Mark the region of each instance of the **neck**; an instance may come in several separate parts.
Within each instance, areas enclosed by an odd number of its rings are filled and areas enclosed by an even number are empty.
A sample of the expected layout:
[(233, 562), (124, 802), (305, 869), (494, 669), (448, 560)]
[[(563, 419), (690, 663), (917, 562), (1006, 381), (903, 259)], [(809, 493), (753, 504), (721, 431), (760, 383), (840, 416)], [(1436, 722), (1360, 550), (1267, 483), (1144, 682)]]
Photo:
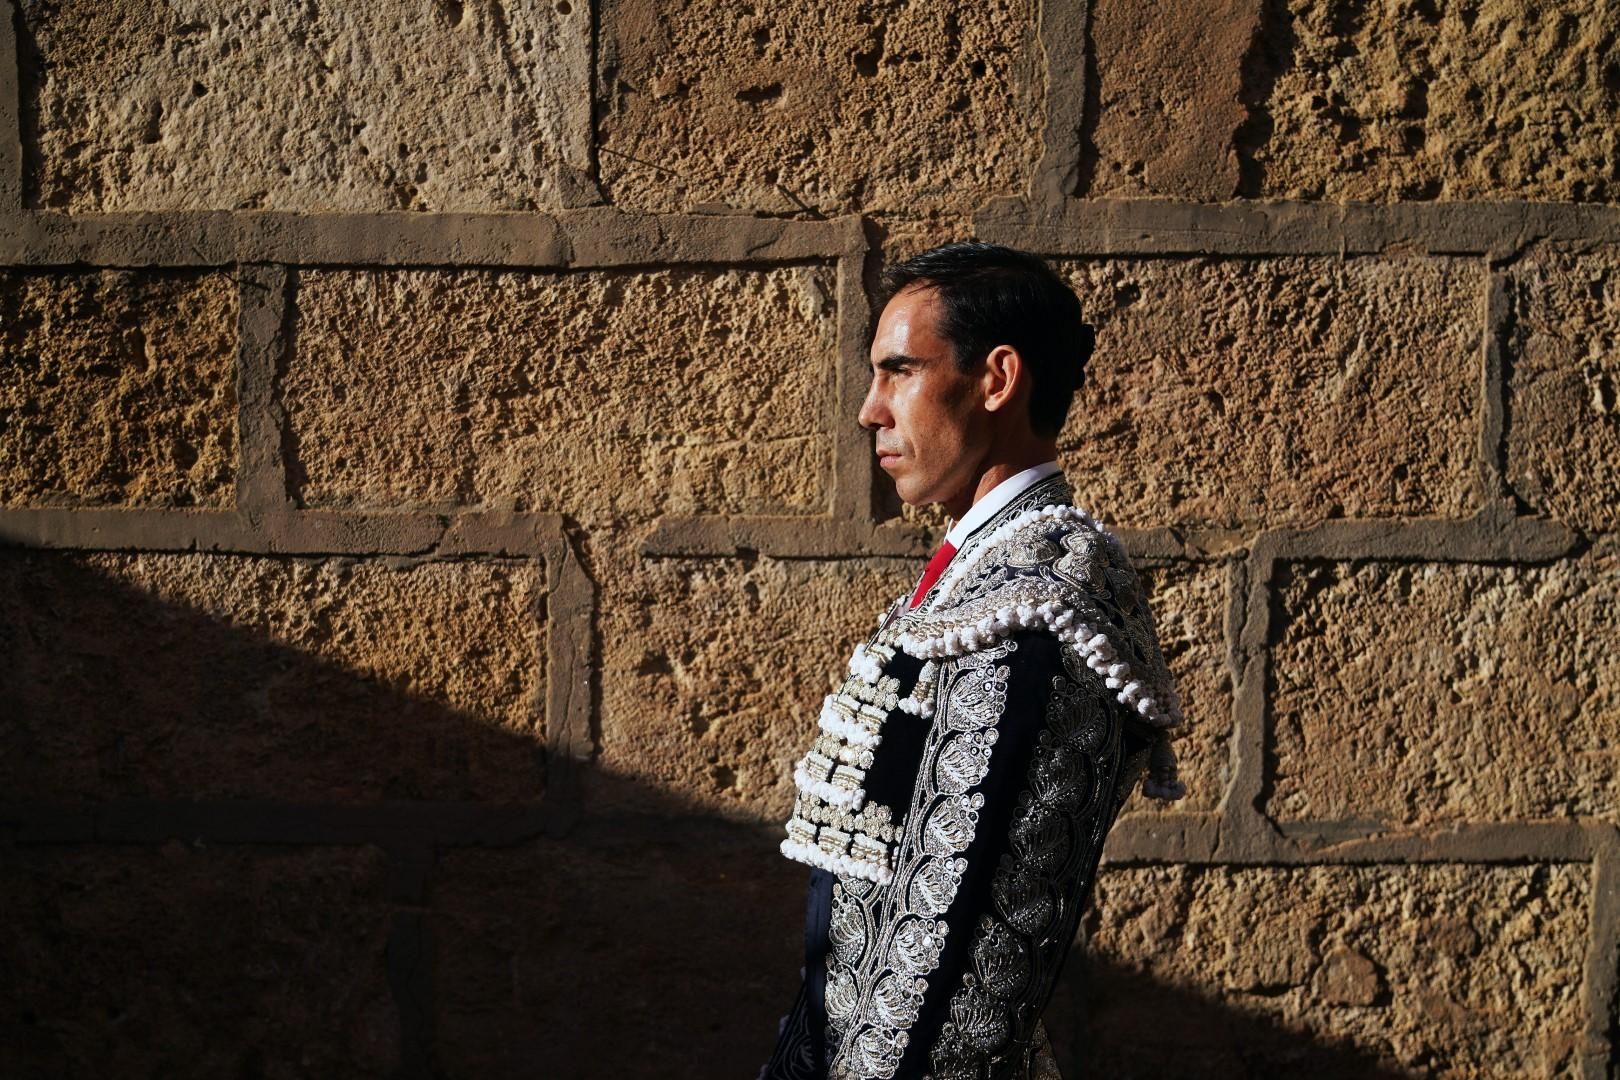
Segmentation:
[(987, 495), (1001, 483), (1027, 469), (1055, 459), (1057, 447), (1054, 442), (1022, 446), (1017, 453), (999, 456), (992, 462), (987, 462), (973, 483), (957, 497), (942, 504), (952, 519), (960, 519), (971, 506)]

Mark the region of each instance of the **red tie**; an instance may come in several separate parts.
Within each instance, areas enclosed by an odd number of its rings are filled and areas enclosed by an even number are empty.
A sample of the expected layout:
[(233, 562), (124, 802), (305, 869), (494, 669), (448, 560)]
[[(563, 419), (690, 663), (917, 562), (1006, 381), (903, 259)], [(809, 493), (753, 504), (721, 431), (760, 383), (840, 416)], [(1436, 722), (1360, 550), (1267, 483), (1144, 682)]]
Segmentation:
[(909, 606), (914, 608), (919, 605), (927, 592), (938, 579), (958, 549), (947, 540), (935, 552), (926, 566), (924, 573), (910, 602)]

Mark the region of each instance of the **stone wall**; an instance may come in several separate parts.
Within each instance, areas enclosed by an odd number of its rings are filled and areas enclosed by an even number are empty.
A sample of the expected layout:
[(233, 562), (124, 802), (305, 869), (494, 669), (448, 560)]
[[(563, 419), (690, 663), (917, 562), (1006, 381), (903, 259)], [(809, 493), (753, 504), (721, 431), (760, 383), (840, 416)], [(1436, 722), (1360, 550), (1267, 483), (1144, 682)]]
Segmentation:
[(803, 873), (774, 852), (790, 766), (829, 677), (880, 605), (914, 580), (938, 519), (899, 509), (853, 417), (865, 389), (872, 285), (883, 259), (970, 234), (1049, 255), (1081, 296), (1100, 343), (1061, 449), (1083, 503), (1119, 529), (1145, 573), (1191, 721), (1180, 747), (1190, 796), (1172, 808), (1130, 804), (1047, 1022), (1070, 1075), (1605, 1076), (1620, 1068), (1620, 172), (1620, 9), (1612, 2), (1145, 0), (726, 4), (631, 0), (289, 2), (10, 0), (0, 21), (0, 658), (0, 1058), (21, 1075), (751, 1076), (797, 983)]

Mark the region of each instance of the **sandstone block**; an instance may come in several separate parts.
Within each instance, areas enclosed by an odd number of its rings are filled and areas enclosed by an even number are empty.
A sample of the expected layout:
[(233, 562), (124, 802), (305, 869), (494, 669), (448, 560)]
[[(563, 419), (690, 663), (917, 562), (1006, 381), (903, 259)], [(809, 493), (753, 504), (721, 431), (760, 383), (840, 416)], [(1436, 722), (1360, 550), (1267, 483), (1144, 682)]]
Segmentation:
[(1515, 330), (1511, 341), (1507, 452), (1508, 478), (1517, 494), (1533, 507), (1583, 529), (1620, 528), (1620, 308), (1620, 254), (1610, 251), (1596, 256), (1542, 258), (1521, 268), (1514, 278)]
[(1232, 134), (1247, 117), (1241, 101), (1242, 63), (1258, 25), (1259, 5), (1253, 0), (1219, 0), (1190, 4), (1159, 0), (1136, 4), (1127, 0), (1102, 0), (1091, 8), (1091, 31), (1097, 77), (1096, 126), (1092, 133), (1086, 195), (1163, 196), (1219, 201), (1237, 194), (1238, 174)]
[(1465, 517), (1479, 505), (1476, 457), (1483, 271), (1474, 261), (1444, 258), (1351, 259), (1279, 258), (1275, 259), (1105, 260), (1060, 264), (1097, 330), (1098, 344), (1071, 411), (1059, 452), (1083, 506), (1114, 524), (1282, 525), (1330, 518), (1411, 515)]
[(1174, 563), (1138, 566), (1153, 612), (1160, 643), (1182, 700), (1186, 724), (1174, 743), (1181, 777), (1187, 788), (1187, 797), (1170, 804), (1138, 797), (1127, 804), (1124, 813), (1212, 811), (1219, 804), (1228, 782), (1233, 703), (1233, 679), (1227, 666), (1225, 624), (1228, 599), (1229, 567), (1225, 564)]
[(223, 274), (161, 273), (108, 270), (70, 273), (0, 272), (0, 505), (120, 504), (150, 506), (230, 506), (237, 458), (235, 372), (237, 298), (234, 284)]
[(1576, 561), (1533, 567), (1373, 562), (1291, 566), (1279, 590), (1286, 623), (1273, 657), (1274, 761), (1270, 812), (1279, 819), (1369, 822), (1385, 826), (1589, 815), (1620, 816), (1620, 665), (1613, 652), (1620, 595), (1620, 554), (1610, 545)]
[(1102, 1075), (1190, 1075), (1224, 1077), (1267, 1075), (1460, 1075), (1488, 1077), (1573, 1075), (1586, 1021), (1581, 990), (1593, 883), (1585, 865), (1452, 865), (1280, 867), (1163, 867), (1106, 869), (1086, 920), (1088, 945), (1076, 955), (1083, 990), (1046, 1014), (1048, 1029)]
[(972, 209), (995, 195), (1021, 193), (1042, 150), (1042, 64), (1035, 36), (1035, 12), (1028, 0), (999, 0), (990, 4), (937, 6), (845, 0), (829, 5), (786, 4), (738, 6), (713, 0), (680, 4), (651, 0), (617, 0), (603, 8), (604, 67), (600, 113), (602, 179), (613, 203), (634, 209), (679, 211), (714, 204), (785, 214), (862, 212), (906, 217)]
[(591, 31), (589, 5), (564, 1), (520, 5), (399, 2), (319, 6), (201, 0), (178, 8), (125, 2), (24, 0), (21, 6), (21, 67), (35, 206), (76, 211), (187, 209), (368, 210), (524, 210), (559, 206), (589, 167)]
[(690, 811), (779, 824), (792, 808), (792, 767), (813, 736), (822, 699), (843, 675), (851, 653), (898, 594), (914, 582), (921, 569), (908, 560), (813, 561), (708, 559), (700, 560), (643, 560), (636, 566), (616, 564), (602, 579), (601, 771), (593, 797), (600, 804), (644, 804), (649, 797), (673, 800)]
[(295, 446), (295, 492), (307, 506), (479, 506), (564, 512), (608, 523), (680, 512), (814, 513), (826, 510), (831, 468), (830, 406), (836, 353), (831, 273), (818, 267), (796, 269), (553, 274), (467, 271), (309, 272), (300, 275), (294, 345), (282, 389)]
[(1620, 101), (1615, 96), (1617, 52), (1612, 0), (1578, 0), (1553, 6), (1500, 2), (1415, 5), (1375, 9), (1290, 0), (1269, 9), (1244, 65), (1244, 97), (1251, 117), (1235, 136), (1245, 172), (1245, 194), (1312, 199), (1384, 201), (1419, 199), (1527, 199), (1613, 202), (1620, 194), (1612, 164), (1620, 150)]
[(543, 791), (540, 575), (533, 564), (233, 557), (201, 554), (145, 555), (10, 552), (0, 560), (0, 653), (8, 658), (0, 673), (0, 788), (16, 801), (251, 798), (319, 803), (409, 799), (536, 801)]
[(435, 1058), (448, 1075), (657, 1076), (681, 1080), (754, 1075), (770, 1054), (780, 1018), (792, 1003), (803, 961), (804, 867), (777, 856), (755, 829), (685, 815), (674, 803), (655, 816), (585, 826), (565, 841), (543, 841), (517, 849), (443, 853), (436, 865), (431, 921), (435, 976)]
[(0, 921), (0, 957), (7, 974), (0, 986), (0, 1035), (11, 1075), (62, 1077), (225, 1075), (387, 1077), (399, 1068), (400, 1021), (388, 986), (386, 952), (389, 920), (385, 859), (378, 849), (312, 850), (194, 847), (174, 841), (160, 849), (8, 849), (0, 865), (0, 889), (6, 897), (7, 917)]

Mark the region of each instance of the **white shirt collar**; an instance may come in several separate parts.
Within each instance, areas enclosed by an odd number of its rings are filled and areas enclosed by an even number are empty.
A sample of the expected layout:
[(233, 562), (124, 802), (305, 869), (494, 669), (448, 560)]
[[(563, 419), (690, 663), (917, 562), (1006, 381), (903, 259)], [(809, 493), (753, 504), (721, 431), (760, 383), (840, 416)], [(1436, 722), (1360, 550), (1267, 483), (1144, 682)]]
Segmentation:
[(972, 505), (960, 520), (954, 523), (947, 532), (945, 540), (959, 549), (968, 536), (1029, 487), (1060, 470), (1058, 462), (1054, 460), (1026, 469), (1003, 481)]

